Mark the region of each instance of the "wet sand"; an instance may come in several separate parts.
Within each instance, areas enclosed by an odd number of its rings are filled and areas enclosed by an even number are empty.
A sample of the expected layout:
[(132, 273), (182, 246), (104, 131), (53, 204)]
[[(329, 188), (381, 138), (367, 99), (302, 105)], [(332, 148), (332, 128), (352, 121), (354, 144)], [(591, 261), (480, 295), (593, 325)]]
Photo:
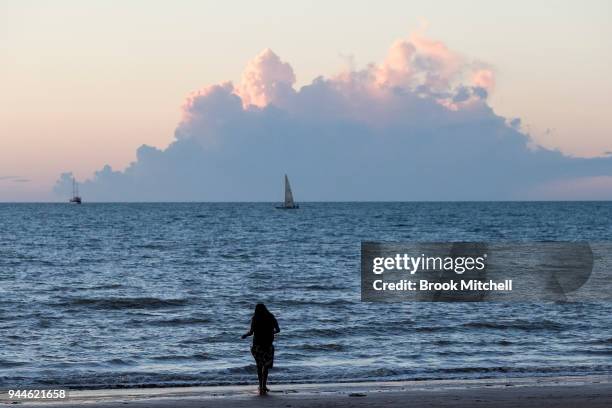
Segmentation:
[[(612, 407), (612, 376), (592, 376), (587, 377), (521, 378), (486, 380), (459, 380), (316, 384), (297, 384), (271, 385), (272, 392), (267, 396), (261, 397), (257, 395), (255, 386), (239, 386), (131, 389), (123, 390), (93, 390), (71, 391), (69, 400), (53, 402), (18, 402), (18, 407), (38, 407), (42, 406), (107, 408), (124, 407), (150, 407), (154, 408), (199, 407), (219, 408), (230, 407), (269, 407), (273, 408), (332, 407), (336, 408), (353, 407), (493, 407), (497, 408), (510, 407)], [(7, 401), (7, 394), (0, 394), (0, 403), (15, 406), (15, 402)]]

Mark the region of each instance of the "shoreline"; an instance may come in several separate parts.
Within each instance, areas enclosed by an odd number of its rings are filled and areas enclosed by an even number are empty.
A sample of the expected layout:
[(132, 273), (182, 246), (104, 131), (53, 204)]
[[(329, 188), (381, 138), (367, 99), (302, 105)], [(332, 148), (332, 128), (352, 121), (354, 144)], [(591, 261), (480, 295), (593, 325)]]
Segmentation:
[[(107, 408), (131, 406), (160, 408), (181, 407), (255, 407), (259, 406), (274, 407), (290, 407), (294, 408), (333, 405), (337, 408), (346, 407), (405, 406), (444, 406), (469, 407), (477, 406), (512, 407), (540, 407), (544, 406), (567, 407), (583, 406), (594, 407), (612, 406), (612, 375), (592, 376), (532, 377), (466, 380), (438, 380), (308, 384), (270, 384), (271, 393), (264, 397), (258, 397), (255, 385), (148, 388), (80, 390), (70, 391), (68, 399), (56, 401), (19, 401), (18, 407), (38, 407), (42, 406)], [(0, 395), (0, 404), (11, 405), (16, 402), (8, 400), (6, 392)]]

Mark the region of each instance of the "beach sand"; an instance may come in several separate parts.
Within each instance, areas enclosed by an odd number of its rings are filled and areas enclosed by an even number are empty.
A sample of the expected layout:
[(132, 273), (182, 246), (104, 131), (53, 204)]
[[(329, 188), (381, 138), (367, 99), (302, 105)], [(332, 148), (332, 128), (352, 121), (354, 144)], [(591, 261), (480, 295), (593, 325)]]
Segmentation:
[[(256, 395), (256, 386), (191, 387), (108, 390), (89, 390), (71, 391), (69, 400), (53, 402), (18, 402), (18, 407), (38, 407), (43, 406), (108, 408), (113, 407), (150, 407), (154, 408), (197, 407), (219, 408), (226, 407), (277, 407), (290, 408), (313, 407), (422, 407), (573, 407), (612, 407), (612, 378), (608, 376), (584, 377), (521, 378), (486, 380), (454, 380), (321, 384), (297, 384), (271, 385), (272, 392), (264, 398)], [(16, 403), (7, 401), (7, 394), (0, 394), (1, 404), (11, 405)]]

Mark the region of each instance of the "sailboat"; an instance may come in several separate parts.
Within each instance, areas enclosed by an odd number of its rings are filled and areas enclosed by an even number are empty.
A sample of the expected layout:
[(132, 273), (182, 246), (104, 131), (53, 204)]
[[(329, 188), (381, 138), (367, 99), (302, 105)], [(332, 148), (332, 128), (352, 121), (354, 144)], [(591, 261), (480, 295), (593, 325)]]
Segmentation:
[(73, 186), (72, 196), (69, 201), (70, 203), (81, 204), (82, 204), (82, 200), (80, 196), (79, 197), (78, 186), (73, 176)]
[(295, 204), (292, 193), (291, 187), (287, 176), (285, 173), (285, 179), (284, 177), (285, 185), (285, 197), (284, 202), (282, 206), (278, 206), (275, 208), (280, 209), (298, 209), (299, 205)]

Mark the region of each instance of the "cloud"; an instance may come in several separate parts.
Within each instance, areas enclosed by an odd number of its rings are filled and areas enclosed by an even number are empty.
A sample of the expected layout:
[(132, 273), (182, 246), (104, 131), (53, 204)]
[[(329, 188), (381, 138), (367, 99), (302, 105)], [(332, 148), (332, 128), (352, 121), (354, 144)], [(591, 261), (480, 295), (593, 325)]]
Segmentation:
[[(266, 49), (248, 63), (238, 85), (228, 82), (207, 86), (189, 95), (182, 107), (182, 118), (176, 129), (174, 142), (164, 150), (144, 145), (137, 150), (137, 160), (120, 172), (106, 166), (80, 185), (84, 198), (93, 201), (181, 201), (185, 200), (220, 201), (271, 201), (281, 199), (282, 174), (289, 173), (297, 200), (483, 200), (539, 198), (574, 198), (573, 192), (583, 179), (584, 190), (601, 188), (591, 180), (612, 175), (612, 158), (574, 158), (537, 146), (527, 134), (522, 132), (520, 118), (504, 118), (494, 112), (486, 100), (495, 87), (495, 70), (485, 63), (472, 60), (450, 49), (443, 43), (429, 38), (421, 31), (393, 43), (383, 61), (359, 69), (351, 68), (331, 76), (321, 76), (296, 91), (294, 70), (270, 49)], [(69, 195), (72, 175), (64, 173), (53, 190), (61, 197)]]
[(472, 72), (472, 84), (476, 87), (484, 89), (488, 92), (492, 91), (495, 85), (494, 73), (493, 73), (492, 69), (488, 68), (478, 68)]
[(262, 108), (270, 104), (280, 103), (284, 100), (291, 97), (295, 92), (293, 88), (296, 79), (292, 67), (287, 63), (282, 62), (274, 52), (268, 48), (264, 50), (252, 60), (247, 65), (242, 75), (241, 84), (234, 92), (241, 98), (243, 106), (247, 108), (251, 105)]
[(0, 176), (0, 181), (9, 181), (19, 183), (26, 183), (32, 181), (29, 179), (17, 176)]

